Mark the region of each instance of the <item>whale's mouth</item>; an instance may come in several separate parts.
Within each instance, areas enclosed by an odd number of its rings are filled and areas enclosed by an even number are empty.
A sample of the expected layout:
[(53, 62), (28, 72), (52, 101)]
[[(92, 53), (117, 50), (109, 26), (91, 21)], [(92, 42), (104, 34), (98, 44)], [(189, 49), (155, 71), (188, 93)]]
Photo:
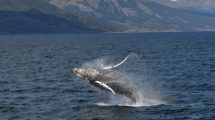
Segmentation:
[(77, 76), (81, 78), (85, 78), (79, 74), (79, 73), (76, 73)]
[(79, 73), (78, 68), (74, 68), (73, 71), (73, 73), (77, 76), (81, 78), (85, 78)]

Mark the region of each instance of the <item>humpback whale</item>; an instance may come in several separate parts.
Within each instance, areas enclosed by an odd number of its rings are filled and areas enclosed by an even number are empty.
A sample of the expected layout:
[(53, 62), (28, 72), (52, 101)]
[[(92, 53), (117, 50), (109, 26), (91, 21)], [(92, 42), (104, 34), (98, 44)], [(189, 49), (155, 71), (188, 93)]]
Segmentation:
[(90, 84), (99, 88), (102, 90), (105, 90), (110, 92), (114, 94), (114, 95), (119, 94), (123, 95), (129, 98), (131, 98), (130, 99), (133, 105), (139, 101), (139, 97), (138, 92), (133, 84), (124, 76), (118, 72), (113, 70), (113, 69), (118, 67), (125, 62), (128, 58), (128, 55), (124, 60), (119, 63), (115, 65), (109, 66), (102, 68), (97, 69), (95, 68), (74, 68), (73, 70), (74, 74), (83, 79), (87, 80)]

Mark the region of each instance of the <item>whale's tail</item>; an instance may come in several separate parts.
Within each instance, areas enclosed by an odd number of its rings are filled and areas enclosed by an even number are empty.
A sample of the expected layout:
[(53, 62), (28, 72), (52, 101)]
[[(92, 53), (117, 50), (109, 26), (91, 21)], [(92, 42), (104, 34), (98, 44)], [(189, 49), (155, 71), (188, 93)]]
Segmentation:
[(106, 69), (112, 69), (117, 67), (124, 63), (128, 58), (128, 55), (124, 60), (117, 64), (116, 65), (108, 66), (102, 69), (108, 70)]

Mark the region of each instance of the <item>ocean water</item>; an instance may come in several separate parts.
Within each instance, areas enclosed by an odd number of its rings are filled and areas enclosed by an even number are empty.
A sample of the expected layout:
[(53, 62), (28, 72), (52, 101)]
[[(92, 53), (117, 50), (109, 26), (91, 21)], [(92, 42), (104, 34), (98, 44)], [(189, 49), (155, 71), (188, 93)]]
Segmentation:
[[(80, 120), (84, 119), (89, 120), (101, 120), (105, 119), (110, 120), (123, 120), (127, 119), (148, 120), (215, 120), (215, 33), (211, 32), (202, 33), (198, 33), (115, 33), (93, 34), (66, 34), (54, 35), (50, 34), (46, 35), (4, 35), (0, 36), (0, 120), (7, 120), (17, 119), (28, 120)], [(138, 91), (142, 93), (142, 98), (151, 102), (144, 101), (140, 106), (127, 106), (123, 104), (122, 96), (114, 96), (107, 92), (94, 87), (85, 81), (79, 78), (72, 73), (73, 68), (82, 66), (86, 64), (95, 65), (102, 61), (106, 64), (113, 64), (119, 62), (128, 55), (132, 56), (128, 60), (116, 70), (127, 77), (130, 81), (137, 85)]]

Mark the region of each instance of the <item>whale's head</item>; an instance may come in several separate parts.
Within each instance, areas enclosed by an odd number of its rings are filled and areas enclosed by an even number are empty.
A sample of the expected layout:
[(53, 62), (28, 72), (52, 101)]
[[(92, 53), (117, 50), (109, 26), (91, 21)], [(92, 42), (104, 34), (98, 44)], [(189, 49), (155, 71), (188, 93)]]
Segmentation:
[(96, 69), (86, 68), (87, 69), (83, 68), (74, 68), (73, 71), (75, 74), (76, 75), (81, 78), (83, 79), (87, 79), (87, 80), (95, 78), (95, 76), (99, 75), (102, 73), (100, 71)]

